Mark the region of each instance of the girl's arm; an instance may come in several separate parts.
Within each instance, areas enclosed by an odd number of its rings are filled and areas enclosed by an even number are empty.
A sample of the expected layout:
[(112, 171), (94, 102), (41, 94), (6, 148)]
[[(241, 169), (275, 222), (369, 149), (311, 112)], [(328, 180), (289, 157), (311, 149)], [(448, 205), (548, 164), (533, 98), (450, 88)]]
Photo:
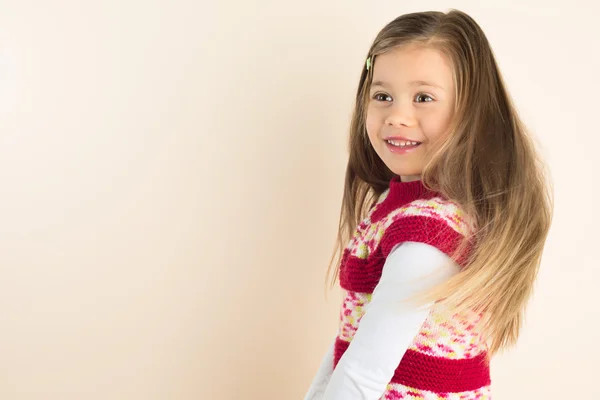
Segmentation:
[(321, 400), (375, 400), (380, 399), (407, 349), (416, 336), (428, 316), (433, 303), (418, 307), (404, 300), (429, 289), (449, 279), (460, 271), (459, 266), (447, 255), (435, 247), (423, 243), (413, 242), (404, 242), (394, 248), (385, 261), (381, 278), (366, 309), (353, 339), (333, 372), (323, 396)]
[(329, 347), (311, 384), (307, 393), (304, 398), (304, 400), (321, 400), (333, 371), (335, 338), (334, 338)]

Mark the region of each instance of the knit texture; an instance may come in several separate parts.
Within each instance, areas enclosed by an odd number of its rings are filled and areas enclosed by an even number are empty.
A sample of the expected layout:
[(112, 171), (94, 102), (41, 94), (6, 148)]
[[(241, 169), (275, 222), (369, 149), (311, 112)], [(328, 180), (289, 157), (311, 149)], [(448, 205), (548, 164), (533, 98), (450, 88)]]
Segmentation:
[[(409, 241), (429, 244), (449, 255), (456, 249), (463, 237), (473, 229), (472, 223), (456, 204), (437, 193), (427, 190), (420, 181), (404, 182), (395, 177), (366, 217), (358, 226), (343, 254), (340, 267), (340, 284), (344, 293), (340, 314), (340, 323), (335, 345), (334, 368), (350, 344), (358, 328), (362, 317), (382, 274), (383, 266), (388, 255), (397, 244)], [(490, 375), (487, 360), (487, 345), (475, 327), (481, 316), (473, 312), (458, 314), (436, 303), (399, 364), (381, 399), (387, 400), (406, 399), (490, 399)], [(466, 255), (457, 259), (460, 266), (464, 265)]]

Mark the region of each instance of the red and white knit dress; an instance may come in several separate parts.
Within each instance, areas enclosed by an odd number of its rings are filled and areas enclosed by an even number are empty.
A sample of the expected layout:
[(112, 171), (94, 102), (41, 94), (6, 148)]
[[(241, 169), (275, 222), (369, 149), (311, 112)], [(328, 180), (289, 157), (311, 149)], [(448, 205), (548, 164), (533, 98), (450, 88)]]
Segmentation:
[[(340, 324), (334, 347), (334, 368), (350, 345), (381, 276), (384, 263), (391, 250), (401, 242), (421, 242), (435, 247), (448, 255), (455, 249), (461, 239), (472, 227), (457, 205), (438, 194), (425, 189), (421, 181), (403, 182), (395, 178), (365, 219), (358, 226), (355, 234), (344, 251), (340, 267), (340, 282), (344, 297), (340, 313)], [(487, 345), (474, 327), (480, 316), (474, 313), (458, 315), (434, 303), (427, 318), (401, 360), (381, 399), (390, 400), (402, 399), (451, 400), (490, 399), (490, 374), (487, 359)]]

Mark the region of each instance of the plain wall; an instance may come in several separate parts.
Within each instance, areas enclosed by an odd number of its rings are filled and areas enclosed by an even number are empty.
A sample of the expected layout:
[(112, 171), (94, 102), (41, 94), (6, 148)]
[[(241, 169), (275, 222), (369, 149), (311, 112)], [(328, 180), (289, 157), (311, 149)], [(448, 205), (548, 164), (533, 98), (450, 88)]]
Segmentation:
[(600, 35), (596, 2), (501, 1), (272, 1), (248, 2), (148, 1), (0, 1), (0, 398), (7, 400), (136, 399), (301, 399), (337, 329), (339, 289), (325, 294), (325, 271), (334, 244), (346, 158), (346, 137), (355, 88), (370, 43), (381, 27), (400, 14), (420, 10), (458, 8), (474, 16), (487, 34), (516, 105), (538, 141), (552, 172), (556, 198), (555, 216), (536, 289), (519, 345), (492, 361), (495, 400), (600, 398), (595, 376), (600, 355), (597, 293), (600, 270), (597, 254), (600, 220), (597, 210), (600, 133), (597, 125), (600, 59), (596, 43)]

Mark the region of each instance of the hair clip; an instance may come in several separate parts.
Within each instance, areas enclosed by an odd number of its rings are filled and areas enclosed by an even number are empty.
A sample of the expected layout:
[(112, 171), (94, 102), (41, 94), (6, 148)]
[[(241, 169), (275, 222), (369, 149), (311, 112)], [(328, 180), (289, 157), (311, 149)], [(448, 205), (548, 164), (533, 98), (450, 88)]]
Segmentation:
[(366, 70), (368, 71), (370, 69), (371, 65), (371, 56), (369, 56), (366, 61)]

